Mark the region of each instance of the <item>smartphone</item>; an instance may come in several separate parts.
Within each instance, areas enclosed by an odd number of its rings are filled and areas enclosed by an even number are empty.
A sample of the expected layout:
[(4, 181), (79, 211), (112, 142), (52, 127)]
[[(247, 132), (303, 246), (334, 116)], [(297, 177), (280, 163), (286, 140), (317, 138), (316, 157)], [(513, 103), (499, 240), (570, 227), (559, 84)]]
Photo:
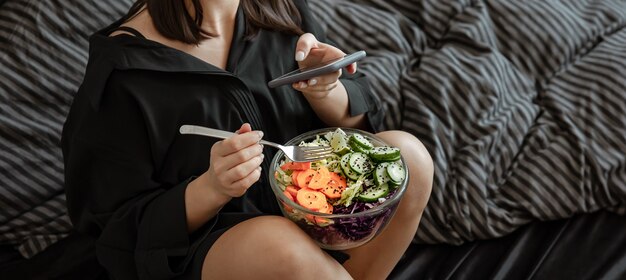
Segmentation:
[(325, 74), (334, 72), (364, 58), (366, 55), (366, 51), (358, 51), (339, 58), (327, 61), (315, 66), (295, 70), (285, 74), (268, 82), (268, 87), (273, 88), (284, 85), (288, 85), (296, 82), (310, 79)]

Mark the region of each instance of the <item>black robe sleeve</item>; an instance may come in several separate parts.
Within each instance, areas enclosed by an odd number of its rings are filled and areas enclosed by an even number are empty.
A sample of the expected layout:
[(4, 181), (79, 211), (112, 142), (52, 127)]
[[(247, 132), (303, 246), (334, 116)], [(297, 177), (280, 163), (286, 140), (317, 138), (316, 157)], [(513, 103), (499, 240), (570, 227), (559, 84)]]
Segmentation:
[(146, 125), (141, 113), (142, 109), (132, 95), (113, 83), (108, 83), (102, 94), (102, 100), (95, 109), (88, 99), (89, 93), (79, 92), (74, 100), (73, 109), (66, 122), (63, 133), (63, 148), (66, 171), (65, 175), (68, 209), (74, 225), (79, 231), (91, 233), (98, 238), (96, 244), (98, 260), (115, 278), (124, 275), (138, 275), (140, 279), (168, 279), (184, 271), (184, 261), (194, 243), (187, 231), (185, 204), (185, 189), (192, 178), (174, 183), (162, 183), (155, 179), (155, 164)]
[[(340, 80), (346, 89), (349, 100), (349, 111), (351, 116), (354, 116), (366, 113), (370, 129), (375, 132), (383, 131), (383, 111), (376, 96), (372, 91), (366, 76), (362, 72), (358, 72), (352, 75), (348, 74), (344, 71)], [(304, 31), (312, 33), (320, 42), (324, 42), (335, 45), (332, 41), (327, 38), (326, 33), (310, 10), (306, 0), (293, 2), (298, 6), (302, 19), (302, 26)]]

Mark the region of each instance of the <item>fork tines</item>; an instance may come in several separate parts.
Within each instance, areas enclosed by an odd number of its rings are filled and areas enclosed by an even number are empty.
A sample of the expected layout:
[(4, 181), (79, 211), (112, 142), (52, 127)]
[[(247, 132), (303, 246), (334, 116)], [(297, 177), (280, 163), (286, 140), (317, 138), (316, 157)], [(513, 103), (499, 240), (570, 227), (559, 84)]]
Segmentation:
[(301, 147), (302, 151), (304, 155), (305, 159), (313, 161), (314, 160), (321, 159), (330, 156), (332, 153), (332, 148), (329, 146), (310, 146), (306, 147)]

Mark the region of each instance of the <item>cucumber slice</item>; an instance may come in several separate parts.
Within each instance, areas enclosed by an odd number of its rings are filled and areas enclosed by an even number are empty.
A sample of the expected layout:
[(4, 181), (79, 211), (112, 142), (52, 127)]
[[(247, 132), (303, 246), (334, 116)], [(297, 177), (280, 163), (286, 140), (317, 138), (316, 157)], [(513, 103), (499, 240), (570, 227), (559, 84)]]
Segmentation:
[(352, 144), (354, 143), (350, 141), (348, 141), (350, 146), (352, 150), (352, 151), (357, 152), (363, 153), (368, 155), (370, 150), (367, 150), (360, 146), (356, 144)]
[(336, 134), (340, 134), (345, 137), (347, 138), (347, 134), (340, 128), (338, 128), (333, 132)]
[(360, 175), (352, 170), (349, 166), (349, 161), (352, 155), (352, 153), (348, 153), (344, 155), (343, 155), (340, 161), (340, 165), (343, 172), (345, 176), (353, 180), (358, 180), (358, 179)]
[(333, 148), (333, 152), (340, 155), (343, 155), (351, 151), (350, 147), (349, 147), (345, 136), (340, 133), (334, 132), (330, 142), (330, 146)]
[(367, 155), (362, 153), (355, 152), (350, 156), (349, 163), (349, 167), (354, 171), (359, 174), (365, 174), (371, 172), (373, 168), (373, 165), (371, 161)]
[(383, 162), (385, 163), (378, 164), (375, 169), (374, 172), (374, 181), (377, 186), (379, 186), (387, 183), (391, 180), (390, 179), (387, 173), (387, 166), (391, 163), (387, 162)]
[(399, 164), (394, 162), (389, 164), (386, 169), (388, 175), (391, 183), (395, 185), (398, 185), (402, 183), (406, 177), (406, 173), (405, 170), (402, 165)]
[(323, 135), (324, 139), (325, 139), (330, 142), (332, 139), (333, 134), (334, 136), (334, 132), (331, 131)]
[(374, 146), (370, 141), (363, 136), (357, 133), (350, 135), (349, 141), (348, 141), (351, 147), (359, 147), (361, 151), (362, 150), (370, 150), (375, 147)]
[(376, 147), (370, 150), (369, 155), (372, 160), (376, 162), (391, 162), (399, 160), (401, 157), (399, 148), (384, 146), (380, 146), (382, 147)]
[(387, 184), (383, 184), (379, 186), (374, 186), (367, 189), (360, 193), (357, 197), (358, 200), (365, 202), (375, 202), (380, 198), (384, 197), (389, 193), (390, 189), (388, 185)]

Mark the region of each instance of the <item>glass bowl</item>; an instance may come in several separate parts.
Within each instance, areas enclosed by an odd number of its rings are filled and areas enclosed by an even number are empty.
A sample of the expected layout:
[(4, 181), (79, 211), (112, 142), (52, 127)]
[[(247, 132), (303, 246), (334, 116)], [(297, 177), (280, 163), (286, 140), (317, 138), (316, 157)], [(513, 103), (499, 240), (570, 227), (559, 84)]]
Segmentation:
[[(274, 176), (270, 176), (270, 184), (283, 215), (293, 221), (315, 241), (321, 248), (331, 250), (345, 250), (363, 245), (379, 234), (389, 222), (394, 214), (401, 198), (405, 192), (408, 180), (408, 169), (402, 158), (398, 161), (404, 168), (406, 177), (402, 183), (398, 185), (382, 203), (379, 202), (374, 206), (361, 212), (352, 212), (344, 208), (342, 214), (338, 213), (328, 214), (316, 212), (303, 207), (287, 197), (284, 193), (284, 186)], [(286, 145), (297, 145), (303, 142), (309, 142), (328, 133), (336, 130), (338, 128), (325, 128), (304, 133), (288, 141)], [(340, 128), (349, 136), (355, 133), (362, 135), (375, 146), (388, 146), (381, 139), (370, 133), (361, 130), (345, 128)], [(274, 175), (280, 167), (280, 163), (286, 158), (280, 150), (274, 157), (270, 165), (270, 174)], [(352, 207), (357, 206), (354, 202)]]

